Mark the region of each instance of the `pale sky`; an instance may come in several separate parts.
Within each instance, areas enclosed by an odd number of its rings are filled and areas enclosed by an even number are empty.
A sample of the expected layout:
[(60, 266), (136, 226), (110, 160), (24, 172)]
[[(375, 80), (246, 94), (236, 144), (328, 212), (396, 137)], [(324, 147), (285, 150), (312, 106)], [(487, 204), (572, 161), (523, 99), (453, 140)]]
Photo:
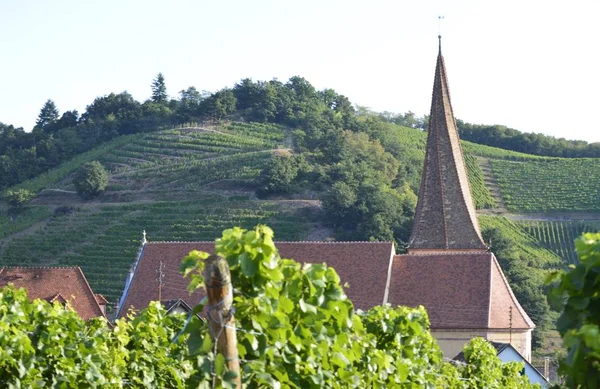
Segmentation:
[(347, 0), (255, 1), (148, 1), (119, 0), (85, 1), (0, 0), (0, 122), (31, 129), (44, 102), (51, 97), (61, 111), (76, 109), (82, 113), (95, 97), (126, 90), (141, 102), (150, 97), (150, 82), (160, 71), (164, 74), (169, 94), (176, 97), (179, 91), (193, 85), (200, 90), (215, 91), (247, 77), (257, 80), (286, 79), (300, 74), (319, 89), (331, 88), (348, 97), (353, 103), (379, 111), (428, 113), (437, 51), (438, 15), (444, 15), (442, 44), (456, 117), (475, 124), (501, 124), (526, 132), (540, 132), (554, 136), (600, 142), (600, 109), (599, 33), (600, 0), (542, 1), (533, 0), (469, 1)]

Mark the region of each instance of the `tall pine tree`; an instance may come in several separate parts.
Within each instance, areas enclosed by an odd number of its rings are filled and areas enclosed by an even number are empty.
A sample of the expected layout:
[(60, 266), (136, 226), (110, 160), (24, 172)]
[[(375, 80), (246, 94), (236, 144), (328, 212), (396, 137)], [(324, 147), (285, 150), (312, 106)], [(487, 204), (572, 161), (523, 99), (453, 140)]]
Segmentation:
[(166, 103), (168, 98), (167, 93), (166, 84), (165, 86), (164, 76), (160, 72), (153, 81), (151, 86), (152, 90), (152, 100), (156, 103)]
[(49, 99), (45, 103), (40, 112), (37, 119), (36, 124), (39, 127), (43, 129), (49, 125), (54, 123), (58, 120), (59, 112), (53, 100)]

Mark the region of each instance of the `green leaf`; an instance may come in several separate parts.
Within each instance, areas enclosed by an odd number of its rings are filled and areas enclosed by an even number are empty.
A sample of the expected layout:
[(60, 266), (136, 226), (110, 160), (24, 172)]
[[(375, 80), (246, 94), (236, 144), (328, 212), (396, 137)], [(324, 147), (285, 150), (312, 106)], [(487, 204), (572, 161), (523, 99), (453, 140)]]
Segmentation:
[(290, 299), (285, 296), (280, 296), (279, 299), (279, 306), (284, 313), (290, 313), (293, 311), (294, 307), (294, 303)]
[(247, 253), (243, 253), (239, 256), (242, 272), (243, 274), (249, 277), (253, 277), (256, 273), (257, 271), (257, 267), (255, 262), (249, 257)]

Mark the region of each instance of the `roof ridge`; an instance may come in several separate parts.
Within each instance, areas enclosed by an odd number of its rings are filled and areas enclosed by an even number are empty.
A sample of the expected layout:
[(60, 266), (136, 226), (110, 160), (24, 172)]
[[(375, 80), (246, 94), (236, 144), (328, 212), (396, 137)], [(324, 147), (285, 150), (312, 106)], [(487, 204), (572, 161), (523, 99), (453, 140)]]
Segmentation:
[(59, 266), (61, 265), (55, 266), (15, 266), (7, 265), (2, 267), (2, 268), (13, 269), (17, 269), (21, 268), (22, 269), (75, 269), (79, 268), (80, 270), (80, 266), (76, 265), (70, 266)]
[[(531, 327), (529, 328), (536, 328), (535, 324), (528, 315), (522, 307), (518, 301), (512, 290), (494, 254), (492, 252), (492, 259), (493, 265), (491, 265), (496, 267), (505, 287), (507, 288), (508, 292), (513, 304), (517, 309), (526, 323)], [(490, 282), (490, 301), (491, 299), (491, 293), (492, 285)]]
[[(309, 243), (332, 244), (348, 244), (359, 243), (380, 244), (391, 244), (395, 242), (391, 241), (305, 241), (284, 241), (274, 240), (274, 244), (281, 243)], [(215, 241), (148, 241), (147, 244), (168, 243), (215, 243)]]
[(79, 275), (83, 280), (88, 290), (91, 295), (93, 302), (94, 309), (97, 309), (100, 314), (99, 316), (104, 317), (106, 320), (107, 318), (105, 314), (100, 307), (95, 294), (83, 272), (80, 266), (76, 268), (79, 269)]
[(486, 251), (445, 251), (447, 252), (425, 253), (420, 253), (416, 252), (401, 254), (397, 254), (394, 256), (449, 256), (458, 254), (463, 255), (479, 255), (491, 253), (492, 252)]

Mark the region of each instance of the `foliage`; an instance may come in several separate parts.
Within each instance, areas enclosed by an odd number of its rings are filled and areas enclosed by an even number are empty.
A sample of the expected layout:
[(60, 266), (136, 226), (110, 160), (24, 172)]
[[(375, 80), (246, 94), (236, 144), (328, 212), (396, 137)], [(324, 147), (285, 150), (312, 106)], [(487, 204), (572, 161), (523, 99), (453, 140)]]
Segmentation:
[(16, 189), (12, 190), (7, 190), (4, 194), (3, 198), (5, 202), (9, 205), (13, 207), (21, 207), (30, 200), (35, 197), (35, 194), (26, 189)]
[(40, 112), (36, 124), (37, 126), (43, 129), (54, 123), (58, 120), (59, 112), (53, 100), (48, 99), (45, 103)]
[(600, 157), (600, 144), (554, 137), (542, 134), (526, 133), (500, 125), (476, 125), (457, 120), (459, 134), (462, 139), (477, 143), (534, 155), (557, 157), (581, 158), (588, 157)]
[(93, 161), (84, 164), (75, 174), (73, 179), (73, 183), (78, 194), (80, 196), (84, 198), (90, 198), (98, 195), (103, 192), (108, 184), (108, 173), (98, 161)]
[(577, 239), (575, 243), (579, 259), (579, 264), (571, 266), (569, 271), (565, 273), (557, 273), (548, 280), (552, 281), (558, 278), (558, 284), (550, 293), (551, 300), (556, 307), (563, 310), (557, 322), (557, 327), (563, 339), (564, 344), (568, 351), (566, 358), (560, 362), (559, 372), (566, 376), (566, 385), (572, 388), (596, 388), (600, 386), (600, 244), (600, 233), (587, 233)]
[[(259, 226), (249, 231), (236, 228), (223, 231), (222, 237), (216, 241), (216, 253), (226, 258), (230, 266), (234, 296), (239, 355), (242, 360), (242, 381), (249, 388), (266, 387), (302, 388), (391, 387), (453, 387), (458, 388), (491, 387), (527, 388), (532, 387), (513, 365), (502, 365), (489, 343), (482, 341), (473, 341), (466, 350), (469, 359), (467, 367), (455, 367), (442, 361), (442, 355), (434, 339), (428, 331), (429, 322), (424, 308), (378, 306), (366, 312), (355, 312), (351, 301), (347, 300), (337, 272), (325, 264), (301, 264), (293, 260), (280, 258), (273, 242), (273, 231), (265, 226)], [(210, 355), (211, 343), (207, 330), (193, 326), (190, 332), (190, 353), (219, 367), (219, 357)], [(191, 278), (190, 290), (203, 286), (203, 260), (209, 254), (193, 251), (182, 261), (182, 271)], [(207, 375), (201, 371), (199, 381)]]
[(488, 342), (481, 338), (473, 338), (465, 347), (463, 352), (466, 364), (462, 371), (462, 378), (466, 383), (463, 387), (470, 388), (495, 388), (499, 389), (510, 388), (516, 389), (532, 387), (539, 387), (539, 385), (532, 385), (525, 375), (521, 374), (523, 367), (523, 363), (514, 362), (502, 363), (496, 354), (495, 348)]
[(184, 382), (191, 375), (193, 361), (189, 361), (184, 337), (173, 340), (184, 324), (181, 317), (169, 315), (159, 303), (153, 303), (137, 317), (119, 320), (113, 328), (103, 317), (84, 321), (72, 309), (63, 307), (58, 302), (51, 304), (43, 300), (29, 300), (24, 289), (17, 290), (10, 286), (0, 289), (0, 380), (3, 386), (11, 388), (24, 387), (33, 388), (54, 387), (69, 388), (92, 387), (184, 387)]
[(322, 197), (327, 222), (337, 228), (337, 237), (343, 239), (366, 240), (392, 240), (407, 241), (411, 219), (416, 201), (416, 197), (408, 185), (394, 187), (393, 183), (399, 168), (398, 161), (382, 147), (378, 141), (371, 141), (366, 134), (358, 133), (344, 132), (338, 146), (340, 151), (327, 158), (338, 160), (329, 166), (328, 177), (330, 188)]
[(166, 103), (168, 98), (167, 91), (163, 74), (159, 73), (153, 81), (151, 86), (152, 92), (152, 101), (156, 103), (162, 104)]
[(262, 171), (259, 179), (262, 185), (260, 189), (261, 193), (267, 194), (276, 193), (288, 193), (292, 191), (293, 185), (300, 172), (306, 165), (303, 156), (292, 156), (285, 154), (281, 154), (273, 157), (269, 165)]

